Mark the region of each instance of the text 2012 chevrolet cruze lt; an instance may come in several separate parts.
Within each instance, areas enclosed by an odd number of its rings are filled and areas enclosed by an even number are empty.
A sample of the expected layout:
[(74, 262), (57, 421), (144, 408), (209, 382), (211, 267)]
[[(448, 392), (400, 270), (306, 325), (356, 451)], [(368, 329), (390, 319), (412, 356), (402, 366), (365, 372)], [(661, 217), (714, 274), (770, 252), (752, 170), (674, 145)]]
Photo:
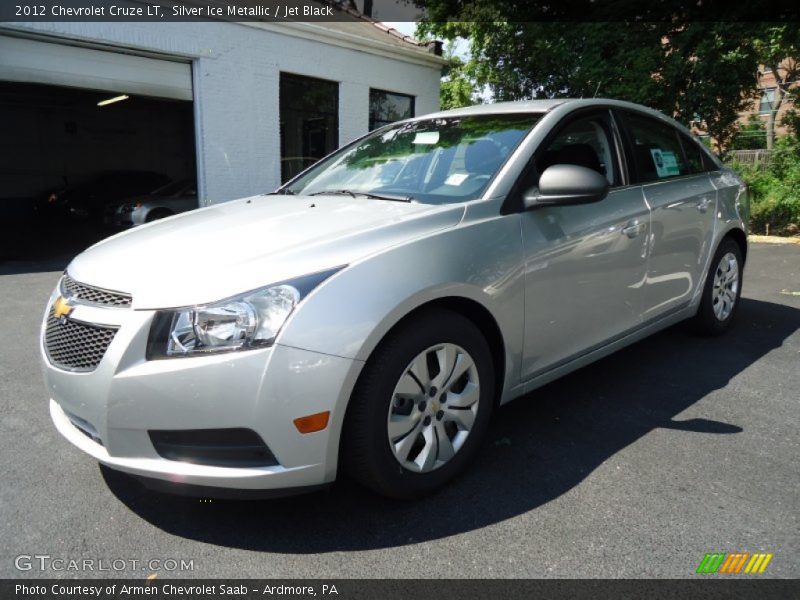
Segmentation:
[(141, 477), (149, 485), (219, 496), (241, 492), (288, 493), (331, 483), (342, 470), (383, 494), (408, 497), (428, 492), (453, 477), (476, 455), (494, 407), (658, 330), (690, 317), (709, 334), (726, 331), (736, 313), (746, 252), (747, 191), (742, 182), (686, 130), (666, 116), (636, 105), (609, 100), (556, 100), (488, 105), (439, 113), (386, 126), (337, 151), (272, 194), (254, 196), (165, 219), (99, 242), (72, 261), (49, 301), (42, 325), (41, 348), (53, 422), (65, 438), (104, 464)]

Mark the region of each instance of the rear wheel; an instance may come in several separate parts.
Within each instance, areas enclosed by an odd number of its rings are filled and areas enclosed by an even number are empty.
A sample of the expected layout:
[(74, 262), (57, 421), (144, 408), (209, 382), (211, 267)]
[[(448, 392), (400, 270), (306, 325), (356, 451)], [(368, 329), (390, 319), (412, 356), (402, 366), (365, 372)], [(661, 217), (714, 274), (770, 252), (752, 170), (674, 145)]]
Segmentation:
[(703, 297), (697, 314), (694, 321), (697, 328), (701, 333), (712, 335), (719, 335), (725, 332), (730, 327), (738, 307), (741, 293), (742, 273), (742, 254), (739, 245), (729, 238), (722, 241), (712, 260), (703, 291)]
[(452, 478), (466, 466), (475, 453), (486, 430), (494, 401), (494, 373), (489, 347), (478, 328), (462, 315), (444, 310), (429, 310), (419, 315), (384, 341), (369, 360), (360, 378), (349, 407), (342, 440), (344, 468), (351, 476), (372, 489), (387, 496), (408, 498), (423, 495), (437, 488)]

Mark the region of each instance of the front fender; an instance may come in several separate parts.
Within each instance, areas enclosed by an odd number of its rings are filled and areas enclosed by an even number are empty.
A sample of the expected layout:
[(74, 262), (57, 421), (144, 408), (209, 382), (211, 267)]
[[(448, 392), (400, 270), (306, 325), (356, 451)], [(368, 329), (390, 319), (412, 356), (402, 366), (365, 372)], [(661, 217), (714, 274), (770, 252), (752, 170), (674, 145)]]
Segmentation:
[(467, 219), (457, 226), (386, 250), (351, 265), (328, 280), (308, 296), (286, 324), (279, 340), (281, 344), (362, 361), (366, 361), (389, 330), (412, 311), (432, 301), (453, 297), (468, 299), (481, 305), (495, 318), (503, 338), (506, 354), (506, 372), (504, 376), (504, 391), (519, 383), (522, 347), (524, 304), (523, 257), (518, 214), (471, 221)]

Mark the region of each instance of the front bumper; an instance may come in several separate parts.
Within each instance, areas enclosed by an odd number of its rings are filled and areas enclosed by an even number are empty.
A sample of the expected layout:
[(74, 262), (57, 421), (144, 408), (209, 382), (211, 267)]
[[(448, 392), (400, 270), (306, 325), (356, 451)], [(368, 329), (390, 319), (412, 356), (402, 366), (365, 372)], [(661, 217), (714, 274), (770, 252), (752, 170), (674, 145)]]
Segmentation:
[[(69, 317), (74, 320), (120, 327), (97, 367), (93, 372), (70, 372), (51, 365), (42, 342), (40, 348), (50, 400), (50, 415), (58, 431), (77, 447), (109, 467), (146, 478), (187, 485), (245, 490), (277, 490), (326, 484), (335, 480), (340, 432), (347, 401), (362, 364), (358, 361), (277, 345), (271, 348), (197, 357), (146, 361), (144, 352), (154, 311), (77, 306)], [(223, 428), (248, 428), (259, 434), (279, 464), (272, 466), (238, 468), (204, 465), (163, 458), (156, 451), (148, 433), (152, 430), (218, 429)], [(295, 418), (330, 410), (329, 426), (321, 432), (299, 434), (293, 423)]]

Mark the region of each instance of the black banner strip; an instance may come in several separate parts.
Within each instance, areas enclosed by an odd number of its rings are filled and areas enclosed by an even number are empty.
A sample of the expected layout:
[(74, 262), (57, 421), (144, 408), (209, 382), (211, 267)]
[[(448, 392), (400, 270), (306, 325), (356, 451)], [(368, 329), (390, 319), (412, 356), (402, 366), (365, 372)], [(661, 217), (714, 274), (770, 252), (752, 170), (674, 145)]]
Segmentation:
[(800, 597), (800, 580), (759, 579), (747, 576), (705, 577), (696, 579), (684, 580), (356, 580), (260, 580), (256, 579), (224, 580), (153, 579), (149, 580), (73, 579), (51, 580), (0, 580), (0, 598), (6, 600), (31, 598), (57, 600), (119, 599), (154, 598), (194, 600), (229, 598), (244, 600), (319, 598), (342, 600), (397, 600), (435, 598), (439, 600), (509, 600), (541, 598), (551, 600), (569, 599), (578, 600), (645, 598), (649, 600), (686, 598), (782, 600)]
[[(528, 0), (523, 2), (508, 0), (346, 0), (4, 0), (0, 5), (0, 22), (192, 22), (196, 21), (325, 22), (341, 22), (366, 20), (397, 21), (417, 21), (424, 19), (441, 22), (453, 21), (492, 23), (512, 14), (514, 22), (669, 22), (677, 24), (690, 21), (799, 23), (800, 19), (800, 3), (795, 0), (751, 0), (747, 2), (733, 2), (729, 0), (705, 0), (699, 1), (669, 0)], [(365, 8), (371, 16), (364, 14)]]

